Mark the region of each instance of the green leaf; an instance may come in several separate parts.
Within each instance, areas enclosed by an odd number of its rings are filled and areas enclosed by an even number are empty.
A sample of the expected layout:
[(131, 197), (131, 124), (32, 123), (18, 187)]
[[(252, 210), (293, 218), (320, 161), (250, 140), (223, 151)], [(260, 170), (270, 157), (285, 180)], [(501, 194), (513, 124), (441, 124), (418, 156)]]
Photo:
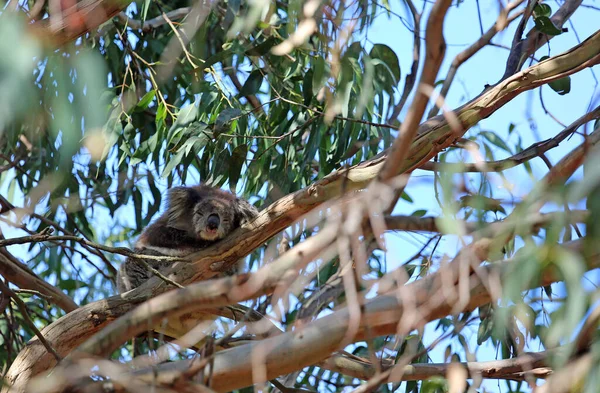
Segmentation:
[(169, 159), (161, 175), (161, 177), (165, 178), (169, 176), (174, 168), (181, 162), (185, 155), (185, 151), (183, 150), (179, 150), (176, 154)]
[(387, 67), (389, 71), (394, 78), (394, 83), (397, 84), (401, 77), (401, 71), (399, 61), (397, 56), (395, 52), (388, 46), (384, 44), (375, 44), (368, 55), (372, 59), (378, 59), (382, 61)]
[(144, 0), (144, 2), (142, 6), (141, 14), (141, 18), (142, 22), (144, 22), (146, 21), (147, 13), (148, 12), (151, 0)]
[(502, 205), (501, 206), (502, 201), (492, 198), (486, 197), (482, 195), (465, 195), (460, 198), (460, 203), (462, 207), (470, 207), (477, 210), (482, 210), (486, 211), (499, 212), (506, 214), (506, 212)]
[(419, 210), (417, 210), (412, 213), (411, 216), (420, 217), (426, 216), (427, 210), (421, 209)]
[(325, 80), (325, 76), (326, 66), (325, 61), (322, 57), (318, 57), (313, 60), (314, 66), (313, 64), (314, 72), (312, 82), (312, 92), (318, 92), (321, 88)]
[(414, 264), (406, 264), (404, 267), (404, 268), (409, 279), (412, 277), (416, 270), (418, 266)]
[(236, 108), (227, 108), (223, 110), (222, 110), (217, 117), (215, 124), (216, 127), (221, 128), (228, 123), (234, 118), (239, 117), (242, 113), (240, 109)]
[(161, 200), (161, 194), (155, 183), (154, 177), (151, 172), (148, 172), (148, 183), (153, 199), (152, 204), (149, 203), (147, 214), (145, 215), (143, 220), (144, 226), (148, 225), (154, 215), (160, 210)]
[(275, 36), (270, 37), (260, 44), (249, 49), (245, 51), (245, 54), (249, 56), (262, 56), (268, 53), (273, 46), (277, 43)]
[(89, 286), (88, 283), (79, 280), (73, 279), (66, 279), (60, 281), (60, 287), (62, 290), (71, 291), (81, 288), (85, 288)]
[(505, 142), (499, 137), (495, 133), (487, 131), (481, 131), (480, 134), (491, 143), (509, 153), (512, 154), (511, 150)]
[(565, 95), (569, 93), (571, 89), (571, 80), (569, 76), (568, 76), (549, 82), (548, 84), (552, 89), (553, 90), (560, 95)]
[(152, 101), (154, 99), (156, 92), (155, 90), (151, 90), (143, 96), (139, 102), (137, 104), (134, 110), (137, 111), (142, 111), (146, 109)]
[(206, 183), (214, 187), (219, 187), (223, 185), (227, 179), (227, 177), (229, 174), (229, 165), (231, 161), (231, 156), (229, 150), (226, 148), (220, 150), (213, 162), (212, 173), (210, 177)]
[(410, 203), (414, 203), (414, 201), (407, 192), (403, 192), (401, 196), (401, 199), (406, 201)]
[(304, 100), (304, 104), (305, 106), (309, 106), (312, 100), (313, 96), (313, 70), (308, 70), (305, 75), (303, 80), (302, 89), (303, 96)]
[(548, 17), (551, 15), (552, 11), (551, 7), (547, 4), (543, 3), (539, 3), (535, 5), (533, 10), (533, 14), (535, 18), (540, 17)]
[(534, 18), (535, 28), (542, 33), (549, 35), (554, 36), (562, 34), (562, 30), (556, 27), (548, 16), (541, 16)]
[(264, 77), (261, 69), (253, 70), (240, 90), (239, 95), (242, 96), (250, 96), (255, 94), (259, 91), (262, 84)]
[(163, 125), (166, 118), (166, 107), (163, 102), (160, 102), (157, 109), (155, 120), (156, 128), (158, 129)]
[(232, 193), (235, 193), (236, 187), (240, 177), (242, 168), (246, 160), (248, 149), (247, 145), (243, 144), (238, 146), (234, 149), (232, 154), (231, 159), (229, 166), (229, 186)]
[(143, 228), (142, 207), (143, 198), (141, 193), (139, 189), (137, 187), (133, 189), (132, 196), (134, 204), (134, 207), (136, 227), (139, 229)]

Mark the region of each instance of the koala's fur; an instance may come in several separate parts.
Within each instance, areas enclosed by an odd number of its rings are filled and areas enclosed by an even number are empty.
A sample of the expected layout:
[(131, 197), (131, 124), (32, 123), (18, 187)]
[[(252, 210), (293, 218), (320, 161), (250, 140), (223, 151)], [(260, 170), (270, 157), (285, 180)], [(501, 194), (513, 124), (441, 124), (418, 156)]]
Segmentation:
[[(160, 256), (183, 256), (198, 251), (211, 245), (224, 238), (241, 225), (257, 216), (258, 210), (248, 202), (228, 192), (205, 185), (199, 185), (192, 187), (177, 187), (169, 190), (167, 198), (167, 209), (158, 219), (144, 230), (135, 245), (135, 252), (142, 254)], [(128, 258), (120, 267), (117, 282), (118, 289), (121, 294), (138, 286), (151, 277), (152, 273), (145, 266), (134, 259)], [(158, 270), (162, 270), (173, 262), (144, 259), (150, 266)], [(236, 267), (225, 274), (233, 274), (238, 269)]]

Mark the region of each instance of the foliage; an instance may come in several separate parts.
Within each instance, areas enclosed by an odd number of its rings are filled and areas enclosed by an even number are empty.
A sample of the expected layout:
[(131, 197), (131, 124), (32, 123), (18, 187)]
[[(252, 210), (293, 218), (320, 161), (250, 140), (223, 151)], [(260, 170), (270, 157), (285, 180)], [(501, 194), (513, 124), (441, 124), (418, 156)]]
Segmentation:
[[(366, 161), (391, 146), (407, 110), (400, 98), (416, 76), (391, 46), (369, 40), (369, 33), (383, 17), (397, 25), (412, 19), (409, 5), (404, 18), (388, 1), (320, 2), (290, 0), (267, 2), (215, 1), (205, 19), (189, 30), (164, 16), (189, 5), (183, 1), (145, 1), (132, 3), (127, 10), (88, 34), (58, 49), (44, 44), (28, 31), (25, 12), (10, 13), (7, 5), (0, 15), (0, 122), (2, 219), (7, 231), (18, 236), (39, 233), (50, 227), (65, 235), (74, 235), (105, 246), (131, 247), (135, 238), (161, 210), (165, 190), (176, 185), (202, 182), (229, 189), (263, 208), (287, 194), (308, 187), (332, 172)], [(516, 356), (535, 343), (550, 349), (572, 337), (597, 298), (598, 289), (585, 290), (580, 283), (589, 278), (585, 255), (556, 246), (582, 234), (575, 224), (557, 218), (538, 232), (519, 228), (485, 260), (492, 262), (523, 255), (528, 257), (504, 287), (502, 300), (437, 320), (434, 336), (444, 336), (448, 344), (442, 361), (471, 361), (474, 342), (496, 348), (504, 359)], [(449, 233), (460, 233), (462, 222), (483, 228), (493, 221), (523, 214), (538, 201), (534, 190), (520, 202), (510, 201), (509, 176), (534, 182), (537, 176), (526, 159), (515, 172), (499, 172), (507, 187), (499, 193), (486, 173), (427, 172), (438, 206), (423, 205), (409, 184), (401, 200), (416, 219), (437, 210), (443, 218), (437, 224)], [(5, 247), (39, 276), (82, 305), (114, 294), (115, 269), (124, 257), (96, 250), (73, 239)], [(341, 275), (339, 257), (324, 263), (282, 315), (281, 326), (291, 330), (299, 315), (313, 317), (331, 312), (349, 300), (343, 290), (326, 292)], [(408, 363), (433, 363), (429, 339), (419, 330), (406, 335), (386, 336), (348, 346), (347, 350), (366, 359), (382, 358), (395, 363), (408, 357)], [(539, 191), (550, 204), (575, 208), (587, 200), (588, 234), (595, 238), (599, 213), (597, 175), (586, 162), (586, 174), (569, 184)], [(476, 127), (466, 135), (486, 162), (517, 155), (524, 150), (527, 130), (511, 123), (507, 131)], [(11, 301), (0, 297), (0, 358), (7, 369), (34, 331)], [(417, 239), (424, 247), (400, 266), (412, 282), (437, 270), (451, 250), (438, 251), (438, 236)], [(295, 387), (322, 391), (341, 391), (362, 381), (312, 365), (296, 375)], [(19, 292), (37, 326), (47, 326), (65, 312), (34, 293)], [(448, 392), (448, 380), (438, 377), (422, 381), (380, 385), (380, 391)], [(566, 34), (551, 21), (552, 6), (541, 2), (532, 9), (532, 26), (547, 36)], [(370, 254), (364, 279), (373, 280), (388, 276), (388, 253), (378, 251)], [(304, 222), (289, 229), (294, 246), (320, 230)], [(466, 150), (457, 143), (435, 157), (440, 163), (461, 161)], [(559, 95), (568, 95), (577, 86), (568, 75), (547, 83)], [(557, 271), (565, 286), (535, 288), (548, 267)], [(252, 252), (247, 263), (253, 270), (271, 258), (267, 247)], [(251, 305), (265, 312), (277, 311), (264, 296)], [(300, 27), (314, 16), (317, 30), (302, 35)], [(112, 358), (128, 361), (134, 352), (125, 347)], [(199, 8), (193, 3), (187, 23), (193, 24)], [(143, 342), (141, 352), (153, 349), (154, 338)], [(21, 10), (31, 10), (35, 2), (18, 1)], [(458, 14), (466, 4), (457, 3), (451, 9)], [(322, 303), (307, 307), (318, 296)], [(506, 389), (520, 386), (506, 382)]]

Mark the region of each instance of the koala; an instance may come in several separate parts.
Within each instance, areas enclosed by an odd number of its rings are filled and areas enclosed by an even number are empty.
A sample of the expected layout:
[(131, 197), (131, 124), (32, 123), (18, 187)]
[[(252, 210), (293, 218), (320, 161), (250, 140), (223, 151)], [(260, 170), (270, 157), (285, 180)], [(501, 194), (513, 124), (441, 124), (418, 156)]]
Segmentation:
[[(191, 187), (176, 187), (168, 191), (166, 211), (153, 223), (145, 228), (135, 245), (135, 252), (141, 254), (159, 256), (184, 256), (205, 248), (221, 240), (243, 224), (249, 221), (258, 215), (258, 210), (248, 202), (226, 191), (205, 185), (199, 185)], [(129, 258), (121, 264), (117, 279), (117, 285), (119, 293), (128, 291), (140, 285), (152, 276), (152, 272), (134, 258)], [(144, 259), (150, 266), (159, 271), (169, 266), (173, 262)], [(234, 274), (237, 270), (237, 266), (224, 274)]]

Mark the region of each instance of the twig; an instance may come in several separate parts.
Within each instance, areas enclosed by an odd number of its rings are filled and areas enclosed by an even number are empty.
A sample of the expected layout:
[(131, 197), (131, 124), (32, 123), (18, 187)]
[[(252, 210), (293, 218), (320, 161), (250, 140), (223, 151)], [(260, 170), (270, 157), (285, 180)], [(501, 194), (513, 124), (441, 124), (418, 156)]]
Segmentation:
[(138, 254), (125, 247), (112, 247), (98, 244), (77, 236), (66, 235), (50, 236), (54, 229), (47, 227), (39, 233), (34, 235), (0, 240), (0, 248), (12, 245), (50, 241), (59, 241), (68, 240), (77, 242), (99, 250), (113, 253), (136, 259), (147, 259), (159, 261), (184, 262), (189, 260), (183, 257), (161, 256)]
[[(548, 35), (542, 33), (534, 27), (527, 34), (526, 38), (521, 39), (526, 23), (530, 16), (534, 6), (538, 1), (530, 1), (523, 18), (515, 34), (511, 51), (508, 57), (505, 72), (500, 81), (502, 81), (519, 71), (526, 59), (534, 53), (543, 45), (555, 36)], [(581, 4), (583, 0), (566, 0), (550, 19), (559, 30)]]
[[(426, 34), (426, 58), (425, 62), (415, 97), (401, 126), (398, 136), (391, 147), (380, 171), (377, 177), (378, 182), (386, 183), (397, 175), (409, 153), (414, 139), (417, 134), (422, 117), (428, 103), (429, 99), (421, 87), (425, 86), (429, 87), (433, 86), (440, 67), (444, 57), (446, 46), (443, 34), (443, 28), (446, 12), (451, 4), (451, 0), (438, 0), (433, 6), (427, 23)], [(386, 209), (386, 213), (390, 213), (405, 188), (400, 186), (395, 192), (395, 198)]]
[(404, 88), (402, 95), (397, 105), (393, 109), (392, 113), (388, 118), (388, 122), (390, 123), (397, 119), (398, 115), (400, 114), (414, 86), (417, 75), (421, 52), (421, 45), (420, 28), (421, 14), (419, 14), (412, 0), (406, 0), (406, 3), (410, 11), (413, 18), (414, 29), (413, 32), (413, 60), (410, 73), (406, 76)]
[(577, 131), (578, 128), (590, 121), (600, 118), (600, 106), (579, 118), (554, 137), (540, 142), (535, 143), (518, 153), (505, 159), (495, 161), (475, 163), (442, 163), (430, 161), (419, 167), (418, 169), (434, 171), (467, 172), (497, 172), (517, 166), (534, 158), (539, 157), (548, 151), (556, 147), (565, 139)]
[[(51, 226), (70, 236), (75, 236), (74, 233), (66, 229), (56, 222), (34, 212), (30, 212), (30, 217), (37, 219), (49, 226)], [(104, 255), (99, 251), (97, 249), (91, 248), (88, 245), (82, 244), (83, 248), (84, 248), (93, 254), (99, 257), (105, 264), (110, 273), (114, 276), (116, 276), (116, 270)], [(2, 213), (13, 210), (17, 208), (5, 198), (0, 194), (0, 204)], [(25, 229), (25, 227), (21, 227), (21, 229)], [(84, 255), (83, 253), (80, 254)]]
[(161, 273), (156, 269), (154, 268), (143, 259), (139, 258), (132, 258), (136, 260), (136, 262), (140, 263), (145, 266), (144, 267), (150, 271), (156, 276), (158, 277), (165, 282), (174, 286), (178, 288), (185, 288), (182, 285), (170, 279), (166, 276)]
[(124, 12), (118, 13), (117, 18), (128, 26), (132, 29), (137, 30), (141, 30), (144, 32), (148, 32), (168, 23), (167, 19), (172, 20), (182, 19), (188, 15), (191, 11), (191, 7), (184, 7), (177, 9), (173, 10), (149, 20), (143, 22), (139, 20), (129, 18)]
[[(502, 31), (521, 14), (525, 11), (521, 10), (508, 18), (509, 13), (525, 1), (526, 0), (516, 0), (516, 1), (509, 3), (501, 12), (493, 26), (488, 29), (478, 40), (456, 55), (452, 62), (441, 89), (440, 92), (440, 96), (446, 97), (456, 74), (458, 68), (466, 61), (491, 42), (498, 32)], [(428, 119), (438, 114), (440, 108), (438, 105), (434, 105), (428, 113)]]
[(18, 294), (22, 293), (25, 294), (34, 295), (47, 300), (52, 300), (53, 298), (53, 296), (52, 295), (44, 294), (36, 290), (26, 289), (21, 289), (13, 291)]
[(18, 295), (13, 292), (1, 279), (0, 281), (0, 290), (5, 294), (11, 297), (15, 302), (19, 308), (24, 318), (30, 329), (32, 329), (37, 337), (41, 342), (44, 346), (48, 352), (52, 354), (59, 363), (62, 359), (58, 353), (54, 349), (37, 328), (34, 323), (31, 319), (28, 312), (27, 306)]

